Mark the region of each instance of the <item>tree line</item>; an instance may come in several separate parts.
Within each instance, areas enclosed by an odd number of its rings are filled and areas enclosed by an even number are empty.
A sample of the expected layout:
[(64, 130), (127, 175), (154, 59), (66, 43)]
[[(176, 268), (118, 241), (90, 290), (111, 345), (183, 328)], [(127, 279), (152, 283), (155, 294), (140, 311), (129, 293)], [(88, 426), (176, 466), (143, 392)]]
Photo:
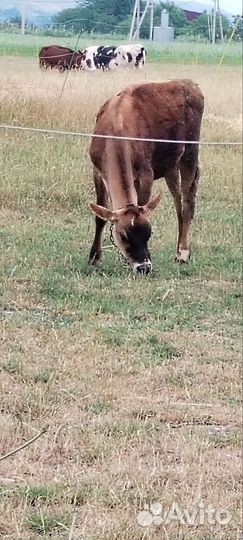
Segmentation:
[[(67, 27), (72, 26), (74, 33), (78, 33), (81, 31), (89, 33), (114, 34), (127, 35), (129, 32), (134, 4), (134, 0), (78, 0), (76, 7), (62, 10), (52, 19), (54, 23), (66, 25)], [(154, 26), (160, 26), (161, 14), (162, 9), (166, 9), (169, 14), (169, 25), (174, 27), (175, 37), (182, 35), (199, 35), (208, 39), (208, 16), (206, 12), (202, 13), (195, 21), (188, 21), (183, 10), (170, 1), (165, 2), (161, 1), (154, 6)], [(234, 21), (230, 21), (224, 16), (222, 16), (222, 22), (224, 34), (226, 37), (231, 35), (234, 26), (238, 20), (237, 30), (234, 34), (234, 39), (238, 40), (242, 39), (242, 16), (235, 17)], [(140, 37), (144, 39), (149, 38), (149, 28), (150, 14), (147, 13), (140, 31)], [(219, 22), (217, 17), (216, 28), (216, 38), (220, 36)], [(141, 12), (143, 12), (145, 5), (145, 1), (141, 1)]]
[[(129, 33), (134, 4), (134, 0), (78, 0), (76, 6), (73, 8), (64, 9), (52, 18), (52, 22), (44, 27), (36, 27), (35, 24), (26, 21), (27, 31), (29, 30), (46, 35), (70, 35), (77, 34), (81, 32), (91, 34), (122, 35), (127, 36)], [(185, 12), (181, 8), (175, 5), (173, 1), (161, 1), (154, 5), (154, 26), (160, 26), (161, 16), (161, 10), (166, 9), (169, 14), (169, 25), (174, 27), (175, 37), (184, 36), (188, 39), (200, 36), (200, 38), (209, 39), (208, 15), (205, 11), (195, 20), (191, 22), (186, 19)], [(243, 35), (243, 17), (239, 15), (230, 20), (222, 15), (222, 22), (224, 37), (229, 38), (234, 30), (233, 39), (241, 42)], [(8, 21), (0, 20), (0, 30), (12, 31), (16, 28), (21, 28), (21, 17), (18, 12), (10, 17)], [(150, 17), (149, 11), (144, 20), (140, 30), (140, 36), (143, 40), (149, 37)], [(216, 26), (216, 40), (220, 38), (219, 21), (217, 17)], [(145, 6), (145, 0), (141, 0), (141, 14)]]

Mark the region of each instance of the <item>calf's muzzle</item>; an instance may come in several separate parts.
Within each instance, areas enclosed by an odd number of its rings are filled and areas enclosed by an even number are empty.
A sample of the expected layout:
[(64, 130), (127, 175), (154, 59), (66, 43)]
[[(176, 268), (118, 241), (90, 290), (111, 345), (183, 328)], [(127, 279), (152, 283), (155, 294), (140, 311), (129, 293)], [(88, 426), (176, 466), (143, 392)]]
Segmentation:
[(152, 272), (152, 265), (151, 261), (144, 261), (141, 263), (135, 263), (133, 267), (133, 270), (135, 274), (142, 274), (147, 275)]

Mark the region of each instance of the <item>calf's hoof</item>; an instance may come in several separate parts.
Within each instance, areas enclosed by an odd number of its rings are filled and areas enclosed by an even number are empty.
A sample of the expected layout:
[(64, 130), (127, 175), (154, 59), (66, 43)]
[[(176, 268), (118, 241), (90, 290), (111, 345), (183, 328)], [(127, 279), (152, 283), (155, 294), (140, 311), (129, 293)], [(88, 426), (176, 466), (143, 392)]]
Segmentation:
[(190, 258), (190, 250), (185, 250), (181, 249), (183, 250), (179, 250), (175, 258), (175, 262), (182, 263), (180, 264), (188, 263)]
[(100, 261), (101, 257), (101, 252), (97, 251), (91, 250), (89, 257), (89, 261), (88, 261), (90, 265), (95, 265)]

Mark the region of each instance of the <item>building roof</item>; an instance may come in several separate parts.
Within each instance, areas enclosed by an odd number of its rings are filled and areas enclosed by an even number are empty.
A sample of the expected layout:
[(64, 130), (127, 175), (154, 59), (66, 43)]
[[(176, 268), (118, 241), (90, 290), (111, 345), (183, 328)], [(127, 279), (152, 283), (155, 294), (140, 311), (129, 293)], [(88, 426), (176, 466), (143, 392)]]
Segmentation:
[[(214, 2), (208, 3), (202, 3), (194, 1), (187, 1), (183, 2), (183, 0), (174, 0), (174, 3), (183, 10), (192, 12), (200, 14), (204, 12), (205, 11), (209, 13), (211, 13), (214, 6)], [(221, 9), (221, 13), (227, 17), (228, 19), (231, 15), (231, 14)]]

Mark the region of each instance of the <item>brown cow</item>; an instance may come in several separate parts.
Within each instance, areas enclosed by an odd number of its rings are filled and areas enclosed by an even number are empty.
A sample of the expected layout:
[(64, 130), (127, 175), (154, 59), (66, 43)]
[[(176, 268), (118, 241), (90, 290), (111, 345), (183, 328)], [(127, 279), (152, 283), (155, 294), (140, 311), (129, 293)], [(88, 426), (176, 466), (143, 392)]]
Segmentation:
[(43, 47), (42, 48), (39, 53), (39, 67), (47, 69), (49, 66), (51, 70), (56, 67), (61, 71), (65, 71), (67, 69), (81, 69), (81, 62), (86, 56), (80, 51), (76, 52), (69, 48), (58, 45), (51, 45)]
[[(91, 208), (96, 215), (96, 232), (89, 259), (90, 263), (95, 264), (101, 257), (102, 248), (101, 237), (106, 221), (114, 222), (114, 237), (122, 253), (135, 272), (149, 273), (152, 268), (150, 255), (147, 244), (151, 235), (150, 214), (160, 202), (161, 194), (150, 199), (152, 185), (154, 180), (164, 177), (168, 187), (173, 197), (177, 213), (179, 230), (176, 260), (183, 263), (188, 261), (190, 256), (190, 230), (193, 217), (199, 177), (198, 158), (198, 144), (190, 144), (190, 141), (199, 141), (201, 121), (204, 107), (204, 99), (198, 85), (189, 80), (177, 80), (163, 83), (149, 83), (130, 86), (106, 102), (101, 108), (98, 114), (94, 133), (128, 137), (189, 141), (184, 143), (130, 141), (111, 139), (93, 138), (90, 147), (90, 156), (94, 166), (94, 177), (97, 199), (97, 204), (91, 203)], [(111, 200), (112, 210), (107, 209), (108, 196)]]

